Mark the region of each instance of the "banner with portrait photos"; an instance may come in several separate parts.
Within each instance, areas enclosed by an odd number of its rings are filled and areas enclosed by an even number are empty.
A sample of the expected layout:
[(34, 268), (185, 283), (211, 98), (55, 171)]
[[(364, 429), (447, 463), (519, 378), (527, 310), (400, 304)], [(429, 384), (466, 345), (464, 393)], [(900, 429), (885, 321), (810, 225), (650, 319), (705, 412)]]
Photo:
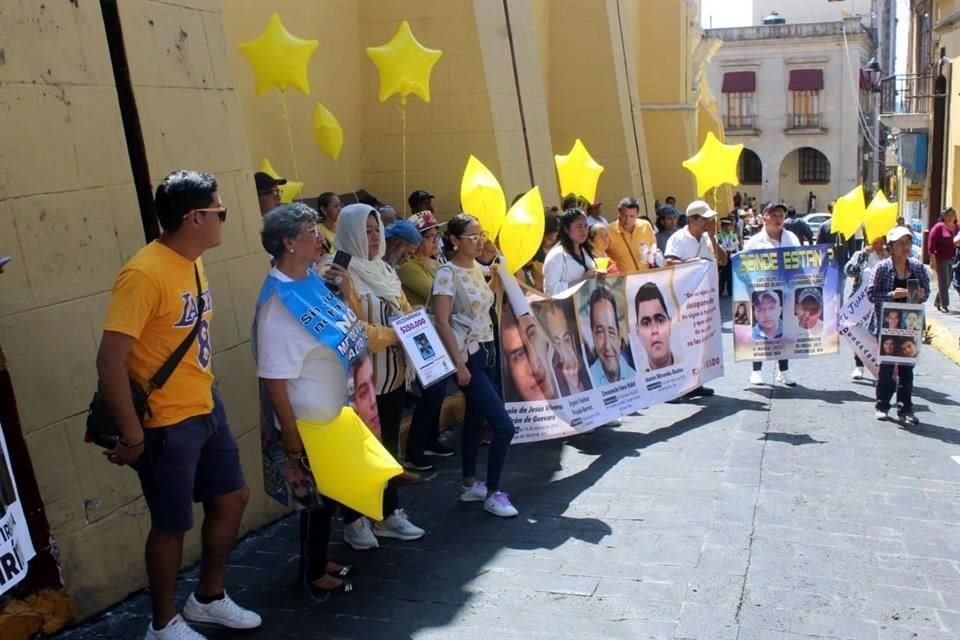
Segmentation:
[(879, 341), (879, 350), (878, 359), (881, 364), (894, 364), (915, 365), (919, 354), (924, 324), (924, 306), (920, 304), (897, 303), (887, 302), (882, 305)]
[(12, 588), (26, 577), (28, 570), (28, 564), (35, 554), (22, 505), (19, 499), (11, 462), (1, 425), (0, 426), (0, 595)]
[(587, 431), (641, 409), (676, 398), (723, 374), (717, 267), (713, 262), (697, 261), (635, 274), (592, 279), (551, 298), (535, 294), (505, 297), (501, 318), (501, 364), (505, 405), (517, 428), (515, 444), (564, 437)]
[(864, 269), (861, 286), (849, 296), (841, 308), (839, 315), (839, 331), (848, 341), (851, 347), (873, 376), (877, 376), (879, 368), (878, 351), (878, 342), (876, 336), (869, 331), (870, 322), (874, 314), (874, 305), (867, 296), (867, 291), (872, 275), (872, 270)]
[(836, 353), (839, 347), (838, 314), (841, 303), (840, 274), (832, 246), (812, 246), (746, 251), (736, 254), (732, 262), (734, 280), (733, 295), (733, 325), (735, 361), (755, 361), (806, 358)]

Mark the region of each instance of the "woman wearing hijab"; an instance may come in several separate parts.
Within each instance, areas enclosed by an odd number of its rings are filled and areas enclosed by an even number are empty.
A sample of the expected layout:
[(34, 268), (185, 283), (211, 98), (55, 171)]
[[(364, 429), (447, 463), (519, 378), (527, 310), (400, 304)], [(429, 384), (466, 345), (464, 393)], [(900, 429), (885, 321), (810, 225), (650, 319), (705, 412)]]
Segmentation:
[[(363, 203), (345, 206), (339, 213), (334, 241), (335, 249), (351, 255), (348, 270), (354, 283), (347, 300), (366, 328), (370, 350), (374, 357), (374, 383), (383, 444), (394, 457), (399, 457), (399, 432), (406, 386), (406, 358), (390, 320), (413, 311), (403, 293), (401, 283), (394, 269), (383, 259), (386, 246), (384, 228), (376, 209)], [(384, 513), (391, 513), (383, 521), (373, 526), (375, 536), (412, 540), (419, 539), (425, 532), (411, 523), (399, 505), (395, 480), (386, 487)], [(369, 534), (369, 522), (358, 514), (348, 513), (345, 517), (345, 540), (355, 548), (371, 548), (378, 546)]]

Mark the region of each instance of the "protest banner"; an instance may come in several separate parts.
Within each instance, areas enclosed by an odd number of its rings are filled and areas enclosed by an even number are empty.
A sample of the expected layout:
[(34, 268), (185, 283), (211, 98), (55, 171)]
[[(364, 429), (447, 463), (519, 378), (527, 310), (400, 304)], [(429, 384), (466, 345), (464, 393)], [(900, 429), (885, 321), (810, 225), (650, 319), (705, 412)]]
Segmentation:
[(501, 315), (501, 365), (506, 408), (517, 428), (515, 444), (569, 436), (586, 431), (643, 408), (673, 399), (722, 374), (721, 325), (717, 294), (717, 269), (713, 262), (697, 261), (635, 274), (591, 279), (552, 298), (530, 293), (525, 297), (507, 295)]
[(841, 281), (833, 247), (823, 246), (807, 246), (746, 251), (736, 254), (733, 259), (734, 351), (736, 361), (755, 361), (804, 358), (836, 353), (839, 345), (838, 314), (841, 299), (840, 288)]
[(879, 352), (878, 359), (881, 364), (896, 364), (915, 365), (919, 355), (924, 323), (924, 308), (922, 304), (895, 303), (889, 302), (883, 304), (880, 321)]
[(869, 330), (870, 321), (874, 313), (874, 306), (867, 296), (867, 290), (871, 276), (870, 271), (866, 270), (860, 286), (849, 298), (841, 308), (838, 319), (839, 331), (848, 341), (855, 353), (875, 378), (879, 372), (878, 345), (876, 337)]
[(453, 374), (456, 369), (437, 332), (427, 315), (423, 308), (391, 321), (399, 340), (423, 387), (428, 387)]
[(0, 595), (11, 589), (26, 577), (30, 560), (36, 555), (30, 536), (23, 508), (19, 498), (8, 450), (2, 429), (0, 424)]

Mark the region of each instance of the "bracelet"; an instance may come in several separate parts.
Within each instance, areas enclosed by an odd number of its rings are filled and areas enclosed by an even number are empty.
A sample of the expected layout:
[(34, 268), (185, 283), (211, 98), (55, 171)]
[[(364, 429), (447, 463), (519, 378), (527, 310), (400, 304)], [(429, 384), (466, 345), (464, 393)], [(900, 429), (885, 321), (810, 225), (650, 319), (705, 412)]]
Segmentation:
[(136, 448), (144, 444), (145, 440), (146, 439), (142, 439), (141, 442), (136, 444), (132, 445), (125, 443), (122, 439), (117, 442), (124, 447), (130, 449)]

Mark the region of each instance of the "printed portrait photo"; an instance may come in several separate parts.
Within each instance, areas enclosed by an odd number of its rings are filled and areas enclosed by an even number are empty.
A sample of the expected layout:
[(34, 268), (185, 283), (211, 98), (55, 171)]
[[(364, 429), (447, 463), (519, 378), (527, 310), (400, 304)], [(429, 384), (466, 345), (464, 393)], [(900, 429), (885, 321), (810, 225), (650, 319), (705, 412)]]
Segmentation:
[(914, 311), (906, 311), (901, 314), (901, 324), (900, 328), (911, 331), (922, 331), (924, 322), (923, 313), (919, 311)]
[(794, 312), (799, 330), (798, 335), (822, 335), (823, 329), (823, 292), (822, 287), (801, 287), (794, 293)]
[(659, 285), (652, 281), (642, 282), (636, 289), (627, 289), (630, 302), (630, 324), (633, 329), (631, 340), (634, 346), (635, 362), (639, 370), (649, 371), (671, 367), (680, 364), (680, 351), (673, 347), (672, 334), (678, 320), (677, 315), (672, 309)]
[(742, 326), (751, 324), (750, 309), (750, 302), (738, 301), (734, 303), (733, 312), (733, 324)]
[(783, 337), (783, 295), (780, 289), (768, 289), (753, 292), (751, 297), (752, 307), (752, 314), (754, 321), (752, 332), (752, 336), (755, 341), (759, 341), (767, 339), (778, 339)]
[(882, 326), (883, 329), (897, 329), (901, 328), (901, 323), (902, 313), (900, 309), (886, 309), (883, 311)]
[(550, 362), (558, 387), (559, 395), (563, 397), (590, 390), (592, 386), (584, 358), (582, 345), (577, 324), (573, 298), (565, 298), (531, 302), (531, 308), (540, 325), (544, 329), (553, 349)]
[(590, 377), (595, 387), (635, 378), (635, 371), (628, 343), (627, 313), (623, 277), (600, 279), (588, 283), (577, 291), (576, 295), (581, 332), (588, 346)]
[(351, 406), (367, 427), (380, 439), (381, 429), (376, 398), (376, 390), (374, 376), (373, 358), (368, 352), (353, 362), (350, 369), (350, 379), (348, 383), (348, 393)]
[(501, 343), (504, 398), (506, 402), (524, 402), (551, 400), (557, 398), (557, 387), (555, 383), (551, 366), (550, 343), (546, 335), (531, 314), (524, 314), (518, 319), (509, 304), (505, 304), (502, 311)]
[(413, 340), (421, 356), (425, 360), (429, 360), (435, 356), (435, 352), (430, 343), (425, 333), (421, 333), (414, 336)]

